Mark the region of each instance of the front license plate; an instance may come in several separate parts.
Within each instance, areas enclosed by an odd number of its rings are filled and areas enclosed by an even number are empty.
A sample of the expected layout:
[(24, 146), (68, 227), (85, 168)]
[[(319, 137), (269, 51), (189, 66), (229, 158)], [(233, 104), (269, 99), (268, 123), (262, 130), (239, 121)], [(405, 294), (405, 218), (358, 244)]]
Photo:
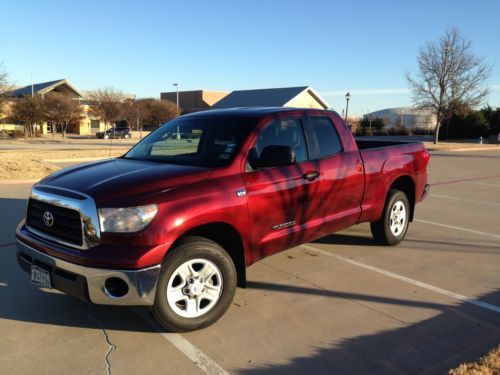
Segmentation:
[(42, 286), (47, 288), (51, 288), (51, 283), (50, 276), (49, 272), (39, 267), (32, 265), (31, 268), (31, 282), (36, 285)]

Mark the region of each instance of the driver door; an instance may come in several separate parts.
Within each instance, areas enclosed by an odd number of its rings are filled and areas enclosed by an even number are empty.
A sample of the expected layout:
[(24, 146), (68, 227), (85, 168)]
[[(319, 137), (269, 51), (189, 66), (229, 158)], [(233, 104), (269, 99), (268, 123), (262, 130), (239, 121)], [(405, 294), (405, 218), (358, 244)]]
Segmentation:
[(313, 223), (320, 215), (320, 202), (319, 198), (320, 178), (317, 163), (309, 160), (308, 150), (301, 118), (286, 118), (273, 121), (263, 128), (250, 153), (254, 158), (258, 158), (266, 146), (288, 146), (295, 152), (296, 163), (289, 165), (264, 168), (253, 168), (249, 166), (244, 176), (248, 201), (249, 217), (251, 225), (252, 245), (256, 260), (271, 254), (294, 246), (307, 241), (313, 234)]

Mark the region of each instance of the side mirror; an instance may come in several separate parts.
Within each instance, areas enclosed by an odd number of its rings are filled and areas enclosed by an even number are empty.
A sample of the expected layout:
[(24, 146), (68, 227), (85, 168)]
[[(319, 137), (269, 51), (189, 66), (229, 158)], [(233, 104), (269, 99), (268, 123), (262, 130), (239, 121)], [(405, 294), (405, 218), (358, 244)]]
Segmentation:
[(260, 168), (284, 166), (294, 164), (296, 160), (295, 154), (291, 147), (287, 146), (275, 145), (270, 145), (265, 147), (262, 151), (260, 156), (258, 159), (252, 158), (252, 153), (250, 156), (250, 165), (254, 168)]

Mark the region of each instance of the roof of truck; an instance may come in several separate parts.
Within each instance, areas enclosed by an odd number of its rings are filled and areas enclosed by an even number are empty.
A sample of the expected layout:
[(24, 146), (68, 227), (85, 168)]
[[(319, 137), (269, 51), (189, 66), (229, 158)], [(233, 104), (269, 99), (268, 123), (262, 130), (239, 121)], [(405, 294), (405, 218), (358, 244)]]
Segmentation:
[(214, 109), (203, 111), (197, 112), (182, 116), (185, 117), (209, 117), (249, 117), (258, 118), (266, 116), (270, 114), (289, 112), (312, 112), (325, 111), (320, 109), (304, 108), (280, 107), (240, 107), (238, 108)]

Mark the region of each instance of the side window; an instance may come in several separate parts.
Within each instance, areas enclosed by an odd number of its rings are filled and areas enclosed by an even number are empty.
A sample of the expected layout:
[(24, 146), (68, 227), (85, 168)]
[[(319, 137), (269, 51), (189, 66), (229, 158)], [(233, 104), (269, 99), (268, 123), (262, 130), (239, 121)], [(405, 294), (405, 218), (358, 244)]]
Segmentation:
[(333, 124), (329, 118), (325, 117), (310, 117), (309, 120), (313, 133), (316, 139), (319, 150), (319, 158), (322, 158), (330, 156), (342, 151), (342, 146), (339, 137), (335, 128)]
[(264, 148), (271, 145), (287, 146), (291, 147), (295, 154), (296, 162), (299, 163), (307, 160), (308, 158), (306, 143), (301, 121), (298, 119), (289, 119), (287, 120), (278, 120), (271, 123), (262, 130), (253, 148), (254, 157), (259, 158)]

